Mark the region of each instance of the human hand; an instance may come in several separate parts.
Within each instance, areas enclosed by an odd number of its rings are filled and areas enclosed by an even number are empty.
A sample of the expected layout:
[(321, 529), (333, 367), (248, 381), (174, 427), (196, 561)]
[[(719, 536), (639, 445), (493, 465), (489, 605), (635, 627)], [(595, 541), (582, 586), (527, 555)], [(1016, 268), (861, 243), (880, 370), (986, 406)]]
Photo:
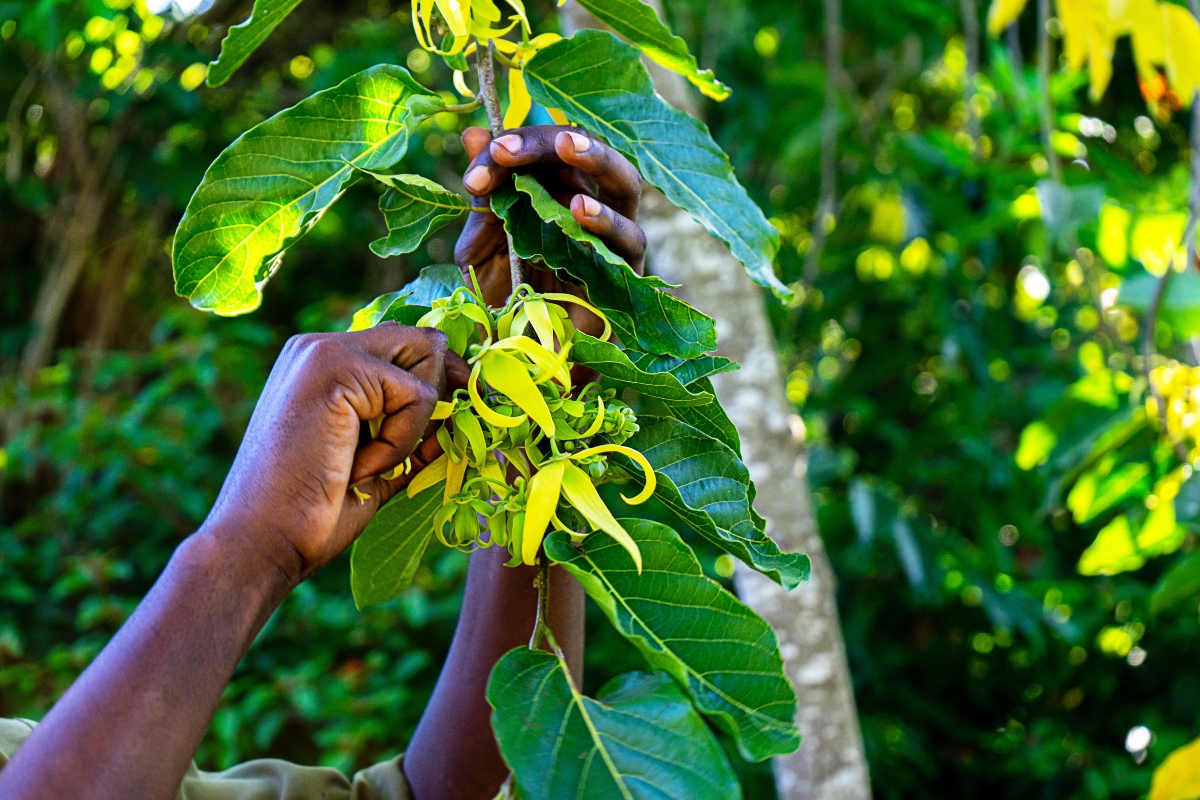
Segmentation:
[[(344, 550), (365, 528), (374, 513), (442, 451), (431, 431), (430, 419), (437, 401), (448, 389), (466, 385), (467, 365), (447, 350), (445, 335), (432, 328), (411, 328), (390, 322), (360, 332), (301, 335), (289, 340), (274, 367), (256, 407), (237, 457), (202, 531), (269, 557), (293, 583), (303, 580)], [(411, 456), (412, 470), (389, 480), (382, 477)], [(368, 421), (384, 416), (376, 438), (368, 434)]]
[[(612, 251), (626, 259), (638, 274), (643, 274), (646, 243), (644, 232), (635, 222), (643, 184), (639, 172), (623, 155), (579, 128), (563, 126), (531, 126), (507, 132), (494, 141), (486, 128), (470, 127), (461, 136), (471, 162), (464, 176), (464, 186), (476, 198), (475, 207), (487, 207), (490, 194), (518, 171), (533, 174), (559, 203), (570, 208), (572, 215), (584, 229), (598, 236)], [(472, 212), (456, 246), (455, 261), (462, 269), (473, 265), (486, 301), (493, 306), (502, 306), (511, 292), (508, 245), (502, 222), (492, 213)], [(581, 288), (561, 282), (549, 271), (530, 268), (524, 279), (538, 292), (567, 292), (583, 297)], [(568, 307), (574, 325), (594, 337), (602, 332), (602, 324), (589, 311), (573, 304)]]

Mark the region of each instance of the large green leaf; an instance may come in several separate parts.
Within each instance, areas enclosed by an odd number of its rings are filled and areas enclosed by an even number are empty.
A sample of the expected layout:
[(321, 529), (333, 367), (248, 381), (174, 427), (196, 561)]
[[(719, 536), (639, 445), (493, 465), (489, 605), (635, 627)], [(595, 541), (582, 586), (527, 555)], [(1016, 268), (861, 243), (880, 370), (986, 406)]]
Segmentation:
[[(531, 175), (523, 174), (514, 177), (514, 184), (518, 191), (528, 195), (535, 211), (542, 220), (555, 223), (572, 240), (584, 243), (592, 248), (605, 260), (611, 264), (628, 266), (627, 262), (615, 253), (598, 237), (584, 229), (575, 219), (570, 210), (556, 201), (537, 179)], [(656, 276), (652, 276), (648, 279), (661, 288), (671, 286)]]
[[(752, 512), (753, 488), (747, 469), (731, 448), (678, 419), (667, 419), (640, 415), (641, 430), (623, 444), (644, 454), (655, 470), (657, 479), (655, 496), (697, 532), (721, 548), (790, 589), (807, 579), (810, 564), (807, 555), (782, 553), (774, 541), (762, 531), (759, 520)], [(636, 484), (645, 485), (640, 469), (627, 457), (614, 453), (610, 458), (628, 472)]]
[(177, 292), (199, 308), (227, 316), (253, 310), (261, 303), (261, 288), (279, 266), (285, 250), (311, 228), (361, 170), (381, 170), (397, 162), (406, 152), (410, 114), (405, 102), (416, 95), (429, 93), (402, 68), (383, 64), (357, 74), (333, 88), (318, 93), (249, 130), (228, 147), (209, 168), (188, 205), (174, 238), (173, 257)]
[(1178, 559), (1162, 577), (1155, 587), (1150, 599), (1150, 608), (1153, 613), (1157, 614), (1200, 593), (1200, 553), (1193, 552)]
[(750, 276), (759, 284), (772, 289), (778, 297), (789, 300), (793, 293), (775, 276), (773, 262), (779, 247), (779, 235), (736, 179), (727, 156), (712, 139), (706, 125), (666, 104), (656, 93), (637, 49), (625, 44), (608, 32), (584, 30), (543, 50), (526, 65), (525, 76), (532, 98), (546, 107), (560, 108), (568, 118), (607, 140), (609, 144), (633, 160), (647, 181), (661, 189), (673, 203), (689, 212), (713, 234), (729, 244), (734, 256), (745, 265)]
[(211, 63), (207, 78), (208, 85), (214, 87), (224, 84), (270, 34), (302, 0), (255, 0), (251, 16), (243, 22), (230, 28), (221, 46), (221, 50), (217, 60)]
[(624, 519), (620, 522), (637, 544), (644, 562), (640, 576), (626, 551), (607, 534), (592, 534), (577, 548), (566, 534), (556, 531), (545, 541), (546, 553), (575, 576), (621, 634), (637, 646), (652, 667), (666, 671), (685, 689), (698, 709), (735, 737), (742, 755), (753, 762), (797, 750), (801, 740), (795, 724), (796, 694), (785, 674), (775, 634), (763, 619), (714, 581), (705, 576), (693, 552), (671, 528), (647, 519)]
[(663, 23), (654, 9), (639, 0), (578, 0), (579, 4), (641, 50), (652, 60), (664, 68), (683, 75), (705, 95), (718, 101), (726, 99), (730, 93), (730, 89), (719, 81), (711, 70), (701, 70), (682, 38), (674, 35)]
[(510, 768), (521, 800), (562, 800), (566, 798), (600, 800), (741, 800), (741, 788), (714, 736), (674, 682), (663, 674), (628, 673), (605, 683), (594, 699), (582, 696), (568, 677), (565, 663), (553, 654), (521, 648), (509, 652), (496, 664), (488, 684), (487, 697), (493, 708), (492, 726), (502, 755)]
[(633, 364), (621, 348), (611, 343), (602, 341), (581, 332), (576, 332), (574, 343), (570, 352), (571, 360), (578, 364), (588, 366), (605, 376), (646, 396), (659, 398), (670, 401), (674, 404), (689, 407), (714, 403), (715, 399), (711, 393), (690, 391), (670, 372), (648, 373)]
[(403, 490), (377, 512), (363, 533), (355, 543), (351, 554), (351, 586), (356, 606), (360, 609), (390, 600), (402, 593), (410, 584), (424, 552), (432, 536), (432, 517), (443, 503), (444, 481), (410, 498)]
[(649, 352), (684, 358), (698, 357), (716, 348), (716, 337), (713, 320), (662, 289), (669, 285), (657, 278), (638, 276), (629, 266), (610, 263), (594, 249), (569, 238), (555, 222), (542, 220), (532, 207), (530, 199), (510, 187), (505, 187), (492, 194), (492, 208), (505, 222), (506, 229), (512, 236), (515, 249), (522, 258), (540, 261), (567, 281), (586, 287), (589, 300), (604, 312), (623, 341)]
[(703, 356), (691, 359), (681, 359), (675, 357), (628, 351), (625, 353), (639, 369), (649, 373), (669, 372), (674, 375), (686, 386), (703, 378), (737, 370), (739, 365), (727, 358), (716, 356)]
[[(740, 436), (735, 426), (718, 400), (704, 405), (684, 405), (665, 400), (653, 399), (646, 403), (646, 411), (652, 415), (676, 418), (727, 446), (740, 458), (741, 454)], [(691, 391), (703, 392), (715, 396), (715, 391), (709, 378), (701, 378), (687, 385)], [(749, 499), (753, 502), (753, 493)]]
[(370, 249), (381, 258), (413, 252), (432, 233), (467, 213), (470, 207), (464, 199), (436, 183), (418, 175), (386, 175), (371, 173), (379, 180), (389, 187), (380, 198), (379, 207), (384, 216), (389, 235), (371, 243)]

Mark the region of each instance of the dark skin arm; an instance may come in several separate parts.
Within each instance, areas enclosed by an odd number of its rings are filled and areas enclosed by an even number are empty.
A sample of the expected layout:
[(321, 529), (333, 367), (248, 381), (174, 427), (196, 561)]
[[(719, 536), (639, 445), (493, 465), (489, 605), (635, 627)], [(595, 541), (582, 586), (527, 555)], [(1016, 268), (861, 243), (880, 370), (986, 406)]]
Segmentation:
[[(100, 655), (49, 713), (0, 775), (0, 796), (8, 800), (100, 800), (173, 798), (233, 671), (269, 615), (293, 587), (341, 552), (360, 534), (377, 508), (405, 485), (407, 477), (388, 482), (378, 477), (412, 453), (418, 467), (437, 454), (428, 443), (418, 447), (446, 377), (446, 343), (441, 332), (389, 324), (364, 332), (296, 337), (288, 343), (272, 371), (220, 496), (202, 528), (182, 544), (147, 597)], [(363, 422), (387, 414), (378, 439), (359, 446)], [(350, 488), (355, 483), (372, 497), (362, 504)], [(460, 380), (465, 366), (459, 359), (450, 369)]]
[[(492, 800), (508, 773), (494, 741), (485, 689), (493, 665), (507, 651), (527, 644), (534, 626), (537, 598), (532, 567), (504, 568), (507, 552), (488, 550), (472, 555), (462, 615), (441, 676), (404, 759), (404, 769), (417, 800)], [(466, 129), (462, 139), (470, 161), (463, 184), (476, 198), (475, 207), (487, 208), (489, 194), (518, 171), (530, 171), (575, 218), (642, 273), (646, 237), (634, 221), (642, 188), (639, 173), (623, 156), (578, 128), (535, 126), (512, 131), (494, 141), (486, 128)], [(500, 220), (491, 212), (472, 212), (456, 248), (456, 260), (468, 281), (467, 266), (474, 266), (487, 303), (502, 307), (511, 291), (507, 240)], [(577, 682), (582, 674), (585, 595), (580, 585), (560, 568), (552, 567), (550, 622)], [(551, 272), (529, 268), (524, 279), (538, 291), (584, 294), (579, 288), (559, 281)], [(596, 337), (603, 331), (599, 318), (573, 304), (566, 306), (576, 327)]]

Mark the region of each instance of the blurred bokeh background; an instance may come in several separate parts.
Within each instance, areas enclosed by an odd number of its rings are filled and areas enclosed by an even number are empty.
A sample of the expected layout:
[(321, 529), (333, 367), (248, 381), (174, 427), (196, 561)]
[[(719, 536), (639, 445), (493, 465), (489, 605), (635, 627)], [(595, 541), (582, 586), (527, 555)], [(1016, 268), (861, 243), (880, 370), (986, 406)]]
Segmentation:
[[(734, 89), (729, 101), (701, 108), (742, 181), (784, 235), (780, 273), (799, 293), (788, 307), (765, 298), (788, 374), (788, 396), (804, 423), (813, 501), (839, 582), (838, 598), (876, 797), (1102, 798), (1144, 795), (1155, 763), (1197, 734), (1200, 709), (1199, 619), (1194, 601), (1150, 613), (1149, 597), (1166, 564), (1084, 577), (1076, 566), (1098, 527), (1064, 510), (1051, 474), (1017, 462), (1022, 432), (1082, 377), (1099, 372), (1138, 376), (1139, 316), (1105, 297), (1139, 266), (1121, 263), (1103, 213), (1082, 211), (1089, 185), (1113, 208), (1172, 214), (1187, 205), (1188, 124), (1176, 97), (1138, 81), (1127, 39), (1117, 42), (1113, 84), (1101, 102), (1088, 99), (1086, 76), (1055, 68), (1050, 78), (1056, 140), (1076, 216), (1056, 226), (1033, 188), (1050, 168), (1040, 135), (1034, 53), (1037, 21), (1028, 13), (1006, 36), (969, 47), (958, 2), (842, 0), (843, 68), (837, 76), (837, 223), (815, 253), (826, 83), (824, 16), (819, 0), (666, 0), (667, 18), (701, 60)], [(416, 47), (407, 0), (308, 0), (225, 87), (206, 89), (202, 80), (226, 30), (248, 14), (250, 2), (221, 0), (197, 16), (152, 14), (141, 0), (16, 0), (0, 5), (0, 389), (0, 716), (40, 717), (129, 615), (179, 542), (198, 526), (219, 489), (273, 358), (291, 334), (345, 329), (356, 307), (411, 280), (423, 265), (450, 261), (457, 228), (445, 229), (412, 256), (379, 260), (365, 246), (384, 232), (372, 192), (354, 187), (289, 254), (256, 313), (227, 320), (195, 311), (174, 295), (169, 255), (172, 231), (208, 163), (242, 131), (307, 95), (381, 61), (405, 65), (430, 86), (449, 86), (447, 67)], [(299, 588), (272, 619), (231, 685), (197, 759), (210, 769), (265, 755), (354, 769), (402, 750), (428, 698), (453, 631), (467, 562), (460, 553), (438, 551), (399, 600), (359, 613), (350, 597), (346, 557)], [(443, 114), (421, 127), (404, 166), (455, 187), (466, 160), (457, 135), (469, 121)], [(598, 616), (589, 628), (588, 686), (638, 663)], [(774, 798), (768, 766), (742, 766), (747, 798)], [(1162, 351), (1180, 350), (1187, 330), (1164, 322), (1152, 333)], [(557, 29), (553, 2), (529, 2), (540, 31)], [(1138, 725), (1152, 730), (1148, 752), (1125, 741)], [(729, 576), (712, 552), (701, 552), (713, 574)]]

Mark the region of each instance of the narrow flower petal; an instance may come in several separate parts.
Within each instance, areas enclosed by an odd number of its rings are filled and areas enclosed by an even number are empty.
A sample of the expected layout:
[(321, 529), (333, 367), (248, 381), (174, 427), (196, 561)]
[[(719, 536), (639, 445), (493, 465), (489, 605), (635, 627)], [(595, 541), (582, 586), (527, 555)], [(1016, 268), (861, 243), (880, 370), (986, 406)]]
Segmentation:
[(621, 494), (622, 499), (631, 505), (636, 505), (646, 501), (654, 492), (656, 485), (656, 476), (653, 468), (643, 454), (631, 448), (621, 445), (605, 444), (589, 448), (578, 453), (572, 454), (572, 459), (581, 459), (591, 455), (608, 452), (617, 452), (635, 461), (643, 469), (645, 480), (645, 486), (642, 492), (632, 498), (628, 498)]
[(506, 128), (511, 129), (521, 127), (528, 115), (532, 107), (532, 99), (525, 82), (522, 70), (509, 69), (509, 88), (510, 102), (504, 118), (504, 124)]
[(515, 417), (507, 417), (496, 412), (486, 405), (478, 391), (478, 383), (481, 370), (482, 361), (475, 365), (469, 380), (468, 391), (474, 408), (479, 415), (491, 425), (498, 427), (509, 428), (517, 427), (528, 419), (528, 413)]
[(543, 299), (527, 300), (524, 305), (524, 310), (537, 335), (542, 346), (553, 351), (554, 345), (554, 328), (550, 313), (546, 303)]
[(524, 523), (521, 554), (524, 564), (534, 565), (547, 528), (558, 504), (563, 476), (567, 465), (566, 460), (559, 460), (549, 464), (534, 475), (530, 482), (529, 496)]
[(443, 420), (448, 418), (452, 412), (454, 407), (454, 403), (443, 401), (438, 401), (431, 417), (432, 420)]
[(604, 421), (605, 413), (603, 394), (597, 396), (598, 404), (598, 412), (596, 417), (592, 424), (581, 434), (583, 438), (591, 437), (600, 431)]
[(509, 398), (535, 421), (547, 436), (553, 436), (554, 426), (552, 417), (544, 399), (531, 378), (527, 369), (519, 360), (503, 352), (492, 350), (484, 354), (479, 363), (483, 368), (483, 376), (489, 385)]
[(545, 293), (543, 298), (557, 302), (566, 302), (573, 303), (582, 307), (586, 308), (602, 320), (604, 327), (602, 334), (599, 338), (600, 341), (607, 341), (611, 335), (611, 326), (606, 316), (597, 308), (590, 303), (580, 298), (570, 294), (564, 293)]
[(464, 410), (457, 413), (454, 418), (455, 430), (461, 430), (467, 439), (473, 456), (473, 463), (477, 466), (482, 465), (486, 458), (488, 451), (483, 431), (478, 420), (470, 410)]
[(413, 478), (407, 488), (408, 497), (412, 498), (423, 491), (446, 479), (447, 469), (450, 461), (447, 455), (443, 454), (427, 466)]
[(581, 512), (592, 526), (609, 534), (629, 552), (640, 575), (642, 568), (642, 560), (639, 548), (624, 528), (618, 523), (600, 497), (589, 476), (573, 463), (568, 463), (561, 477), (561, 490), (570, 504)]
[(467, 459), (464, 458), (461, 462), (455, 462), (451, 460), (447, 463), (446, 486), (444, 492), (443, 502), (449, 502), (450, 497), (460, 492), (468, 465)]
[(464, 71), (455, 70), (453, 73), (453, 84), (456, 90), (463, 96), (469, 98), (475, 98), (475, 93), (471, 91), (466, 83)]

